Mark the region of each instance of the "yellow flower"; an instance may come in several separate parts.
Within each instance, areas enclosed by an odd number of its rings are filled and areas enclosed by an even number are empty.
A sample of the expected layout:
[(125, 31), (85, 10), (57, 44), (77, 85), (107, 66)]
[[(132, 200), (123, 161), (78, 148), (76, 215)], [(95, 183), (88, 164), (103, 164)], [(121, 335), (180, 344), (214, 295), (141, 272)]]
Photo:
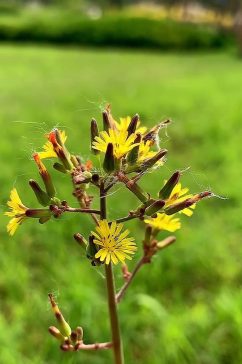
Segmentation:
[(179, 229), (181, 228), (180, 218), (174, 218), (163, 213), (157, 213), (157, 217), (155, 218), (149, 218), (144, 220), (144, 222), (148, 224), (155, 229), (160, 230), (165, 230), (170, 232), (174, 232)]
[(12, 236), (15, 232), (19, 225), (21, 225), (23, 221), (27, 218), (25, 214), (25, 213), (28, 208), (25, 206), (23, 204), (19, 197), (17, 190), (15, 188), (11, 191), (10, 195), (10, 199), (7, 204), (10, 208), (12, 211), (5, 212), (5, 215), (12, 217), (7, 226), (7, 230), (10, 235)]
[[(158, 154), (157, 153), (157, 151), (151, 150), (151, 148), (152, 146), (150, 141), (144, 142), (143, 140), (140, 144), (139, 151), (138, 161), (140, 161), (140, 162), (151, 158), (155, 156), (154, 155)], [(156, 163), (157, 166), (157, 163), (160, 165), (164, 164), (164, 162), (163, 161), (159, 161)]]
[[(120, 118), (120, 122), (115, 121), (115, 125), (119, 132), (120, 131), (127, 131), (130, 123), (131, 122), (131, 118), (132, 117), (128, 116), (124, 118)], [(137, 124), (137, 127), (135, 133), (139, 133), (143, 135), (146, 132), (147, 128), (145, 127), (140, 127), (140, 119)]]
[[(174, 204), (180, 203), (193, 196), (192, 194), (186, 194), (190, 191), (189, 190), (188, 188), (182, 188), (181, 183), (178, 183), (173, 189), (169, 197), (166, 201), (165, 207), (167, 207)], [(190, 217), (193, 213), (193, 209), (194, 211), (196, 204), (192, 205), (188, 208), (182, 210), (178, 212)]]
[[(48, 140), (44, 145), (43, 147), (44, 151), (38, 153), (40, 158), (40, 159), (49, 158), (56, 158), (57, 156), (57, 155), (53, 147), (52, 143)], [(67, 137), (65, 133), (65, 131), (61, 131), (60, 129), (59, 133), (60, 131), (61, 142), (62, 140), (63, 144), (66, 142)], [(46, 136), (49, 137), (49, 134)]]
[(137, 248), (134, 242), (134, 238), (127, 237), (129, 233), (128, 229), (121, 233), (122, 227), (123, 229), (123, 224), (117, 224), (116, 222), (112, 222), (109, 226), (107, 220), (100, 220), (96, 229), (97, 233), (95, 232), (91, 232), (94, 236), (94, 243), (100, 246), (100, 250), (95, 254), (95, 258), (100, 258), (100, 261), (105, 261), (106, 264), (109, 264), (111, 260), (116, 265), (119, 261), (123, 263), (126, 258), (130, 260), (133, 259), (129, 256), (133, 254)]
[(104, 131), (100, 132), (100, 135), (95, 137), (95, 139), (93, 143), (93, 148), (98, 150), (104, 153), (106, 153), (107, 147), (109, 143), (113, 144), (113, 150), (114, 156), (118, 159), (120, 159), (136, 146), (138, 144), (133, 142), (135, 141), (136, 135), (132, 134), (128, 137), (128, 132), (125, 130), (117, 131), (110, 128), (108, 132)]

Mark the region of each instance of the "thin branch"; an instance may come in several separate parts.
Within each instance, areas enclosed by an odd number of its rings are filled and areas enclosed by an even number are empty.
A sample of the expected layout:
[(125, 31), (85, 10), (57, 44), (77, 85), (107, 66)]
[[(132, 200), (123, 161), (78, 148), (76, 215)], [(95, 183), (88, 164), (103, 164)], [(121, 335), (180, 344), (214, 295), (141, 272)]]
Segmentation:
[(116, 222), (119, 223), (127, 221), (135, 218), (139, 218), (140, 216), (133, 214), (135, 215), (129, 215), (122, 218), (116, 219)]
[(134, 269), (129, 278), (124, 284), (120, 290), (116, 295), (116, 302), (119, 303), (125, 294), (126, 291), (129, 286), (140, 269), (143, 265), (147, 263), (146, 257), (144, 255), (137, 263)]
[(172, 244), (176, 241), (176, 237), (174, 236), (170, 236), (159, 242), (155, 240), (151, 243), (147, 245), (143, 243), (144, 253), (143, 257), (138, 261), (134, 269), (130, 274), (126, 281), (119, 291), (116, 295), (116, 302), (118, 303), (121, 301), (125, 294), (127, 289), (142, 266), (146, 264), (151, 262), (152, 257), (160, 250), (162, 250), (166, 248)]
[(78, 212), (83, 213), (96, 214), (100, 215), (100, 210), (95, 209), (81, 208), (74, 208), (70, 207), (66, 206), (68, 207), (64, 207), (63, 212), (75, 212), (73, 213)]
[(108, 342), (104, 343), (100, 343), (88, 344), (80, 343), (75, 347), (75, 351), (82, 350), (98, 350), (109, 349), (113, 347), (113, 344), (111, 342)]

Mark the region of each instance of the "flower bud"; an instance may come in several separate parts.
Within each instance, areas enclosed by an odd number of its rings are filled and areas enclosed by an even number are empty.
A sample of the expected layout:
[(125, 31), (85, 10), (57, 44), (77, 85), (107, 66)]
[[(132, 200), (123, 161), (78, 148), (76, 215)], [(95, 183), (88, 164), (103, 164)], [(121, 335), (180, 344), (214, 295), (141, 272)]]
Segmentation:
[(73, 345), (68, 344), (64, 343), (60, 346), (60, 347), (62, 351), (73, 351), (74, 349)]
[(48, 139), (51, 143), (53, 146), (53, 148), (58, 157), (61, 161), (62, 162), (64, 167), (68, 170), (72, 170), (73, 168), (73, 164), (70, 159), (70, 154), (67, 150), (64, 144), (61, 139), (58, 129), (53, 129), (49, 134)]
[(154, 214), (163, 208), (165, 204), (165, 201), (163, 200), (158, 200), (156, 201), (148, 207), (145, 211), (145, 215), (146, 215), (150, 216)]
[(168, 125), (171, 121), (169, 119), (164, 121), (156, 125), (151, 129), (144, 135), (143, 140), (145, 142), (149, 141), (151, 144), (152, 146), (154, 143), (158, 143), (158, 136), (160, 129)]
[(74, 166), (77, 167), (79, 166), (79, 161), (77, 156), (73, 155), (71, 155), (70, 158), (71, 161)]
[(107, 147), (103, 164), (103, 169), (104, 167), (105, 172), (110, 173), (114, 171), (115, 169), (115, 163), (113, 151), (113, 144), (111, 143), (109, 143)]
[(67, 172), (67, 171), (65, 167), (61, 164), (57, 162), (56, 161), (53, 165), (53, 168), (60, 172), (64, 173), (65, 175)]
[(112, 128), (112, 123), (110, 119), (109, 114), (107, 110), (105, 110), (102, 112), (103, 120), (103, 129), (108, 132), (109, 129)]
[(77, 335), (78, 336), (76, 331), (72, 331), (71, 334), (71, 336), (70, 337), (73, 344), (76, 344), (77, 339)]
[(47, 193), (42, 190), (39, 185), (35, 180), (31, 179), (30, 181), (29, 179), (29, 184), (35, 194), (36, 197), (38, 201), (42, 206), (46, 206), (48, 205), (50, 201), (50, 197), (47, 194)]
[(161, 189), (159, 193), (159, 197), (163, 199), (167, 199), (170, 195), (173, 189), (177, 184), (179, 181), (181, 174), (179, 171), (176, 171), (165, 184), (162, 189)]
[(86, 249), (86, 255), (89, 260), (91, 260), (91, 264), (94, 266), (102, 264), (101, 263), (99, 260), (95, 259), (95, 254), (97, 253), (98, 249), (97, 245), (93, 242), (94, 238), (94, 236), (92, 235), (90, 236), (89, 237), (89, 241), (88, 245)]
[[(129, 153), (127, 157), (127, 160), (128, 164), (133, 165), (137, 162), (139, 154), (139, 145), (136, 145)], [(141, 134), (138, 133), (135, 140), (134, 139), (134, 144), (140, 144), (141, 140)]]
[(63, 334), (68, 337), (71, 335), (71, 329), (69, 325), (65, 320), (54, 299), (52, 294), (49, 294), (49, 298), (51, 305), (53, 313), (54, 313), (57, 320), (60, 326), (60, 328)]
[(176, 237), (174, 236), (170, 236), (161, 241), (157, 243), (157, 248), (160, 250), (165, 248), (172, 244), (176, 241)]
[(49, 197), (51, 197), (51, 198), (55, 196), (55, 189), (50, 175), (45, 166), (41, 160), (38, 153), (34, 153), (33, 156), (34, 159), (38, 167), (40, 175), (45, 185), (46, 191)]
[(98, 174), (96, 173), (95, 172), (92, 176), (92, 178), (91, 178), (93, 183), (96, 184), (98, 184), (100, 178)]
[(80, 246), (86, 250), (88, 244), (86, 240), (80, 233), (76, 233), (75, 235), (74, 233), (74, 238), (78, 243)]
[(143, 171), (144, 170), (145, 170), (154, 166), (156, 162), (157, 162), (161, 159), (166, 155), (168, 151), (165, 149), (163, 149), (158, 152), (151, 158), (147, 160), (145, 160), (141, 167)]
[(51, 335), (57, 339), (63, 342), (65, 339), (65, 338), (61, 333), (55, 326), (50, 326), (48, 330)]
[(36, 218), (40, 218), (51, 217), (51, 211), (48, 209), (27, 209), (25, 213), (25, 214), (27, 217)]
[(148, 203), (149, 199), (150, 199), (150, 195), (143, 190), (136, 182), (128, 178), (124, 173), (120, 172), (117, 175), (119, 181), (125, 184), (125, 185), (131, 192), (135, 194), (138, 199), (144, 204)]
[(135, 133), (136, 129), (139, 119), (139, 115), (137, 114), (135, 114), (131, 120), (127, 129), (128, 133), (128, 137), (129, 136), (134, 133)]
[(208, 191), (204, 191), (189, 198), (183, 201), (169, 206), (164, 210), (165, 214), (170, 215), (172, 215), (182, 210), (191, 206), (196, 203), (202, 199), (207, 197), (211, 197), (213, 195), (212, 192)]
[(77, 327), (76, 329), (77, 337), (77, 341), (82, 341), (83, 339), (83, 328), (81, 327)]
[(94, 141), (97, 136), (99, 136), (98, 126), (96, 120), (93, 118), (91, 121), (91, 150), (94, 154), (98, 154), (101, 152), (97, 150), (92, 147)]

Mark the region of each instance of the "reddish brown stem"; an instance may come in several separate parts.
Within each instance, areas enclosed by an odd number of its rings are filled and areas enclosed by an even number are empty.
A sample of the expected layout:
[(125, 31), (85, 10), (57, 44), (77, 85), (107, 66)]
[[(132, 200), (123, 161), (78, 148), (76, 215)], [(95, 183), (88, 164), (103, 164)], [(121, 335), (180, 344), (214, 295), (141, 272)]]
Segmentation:
[(65, 207), (63, 211), (66, 212), (71, 212), (75, 213), (76, 212), (84, 213), (95, 214), (99, 214), (100, 216), (100, 210), (93, 209), (83, 208), (79, 208)]
[(106, 342), (108, 343), (102, 343), (86, 344), (82, 343), (78, 344), (78, 345), (75, 349), (76, 351), (81, 350), (100, 350), (109, 349), (113, 347), (113, 344), (110, 342)]
[(129, 278), (124, 284), (120, 290), (116, 295), (116, 302), (119, 303), (125, 294), (127, 289), (140, 269), (147, 261), (145, 257), (143, 256), (138, 262), (135, 267)]

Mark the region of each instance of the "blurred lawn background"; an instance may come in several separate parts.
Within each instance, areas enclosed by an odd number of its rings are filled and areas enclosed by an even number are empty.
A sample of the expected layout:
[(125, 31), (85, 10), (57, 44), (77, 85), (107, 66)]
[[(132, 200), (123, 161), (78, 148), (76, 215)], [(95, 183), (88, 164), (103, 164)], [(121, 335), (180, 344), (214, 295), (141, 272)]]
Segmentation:
[[(6, 203), (11, 189), (16, 186), (23, 201), (28, 206), (38, 206), (28, 184), (30, 178), (40, 179), (31, 158), (32, 151), (40, 149), (45, 140), (44, 134), (55, 126), (65, 129), (68, 135), (67, 143), (72, 152), (80, 154), (85, 160), (92, 157), (89, 151), (89, 127), (92, 116), (101, 122), (100, 112), (106, 103), (110, 101), (115, 118), (139, 113), (143, 122), (150, 127), (158, 121), (168, 117), (174, 121), (166, 134), (161, 132), (161, 146), (169, 150), (168, 160), (164, 167), (145, 177), (142, 183), (148, 191), (154, 194), (175, 169), (190, 168), (181, 179), (193, 194), (210, 187), (214, 193), (229, 198), (224, 200), (218, 198), (210, 199), (199, 204), (192, 218), (182, 217), (182, 228), (177, 234), (177, 242), (154, 259), (152, 265), (144, 267), (128, 292), (120, 307), (120, 314), (126, 363), (157, 364), (164, 363), (235, 364), (242, 363), (241, 258), (242, 249), (240, 244), (241, 218), (241, 181), (240, 172), (242, 119), (241, 98), (242, 64), (235, 50), (226, 50), (192, 53), (166, 53), (131, 50), (89, 49), (2, 43), (0, 47), (0, 108), (1, 198), (2, 212), (6, 211)], [(7, 218), (2, 216), (0, 227), (2, 246), (0, 257), (1, 268), (0, 283), (0, 362), (4, 364), (27, 363), (112, 363), (111, 352), (64, 353), (59, 350), (58, 344), (48, 333), (47, 328), (55, 323), (46, 298), (49, 291), (54, 293), (65, 315), (73, 327), (83, 325), (86, 342), (105, 341), (110, 339), (106, 302), (105, 282), (102, 275), (103, 271), (89, 265), (78, 245), (73, 240), (72, 235), (77, 232), (88, 233), (93, 225), (87, 216), (67, 216), (43, 225), (30, 221), (21, 226), (13, 238), (7, 237), (6, 228)], [(137, 206), (137, 201), (121, 185), (108, 199), (111, 217), (123, 216), (127, 210)], [(53, 171), (59, 197), (74, 206), (76, 202), (71, 195), (71, 184), (65, 176)], [(142, 224), (130, 221), (127, 225), (137, 239), (137, 245), (142, 241)], [(117, 266), (117, 288), (122, 285), (121, 272)]]

